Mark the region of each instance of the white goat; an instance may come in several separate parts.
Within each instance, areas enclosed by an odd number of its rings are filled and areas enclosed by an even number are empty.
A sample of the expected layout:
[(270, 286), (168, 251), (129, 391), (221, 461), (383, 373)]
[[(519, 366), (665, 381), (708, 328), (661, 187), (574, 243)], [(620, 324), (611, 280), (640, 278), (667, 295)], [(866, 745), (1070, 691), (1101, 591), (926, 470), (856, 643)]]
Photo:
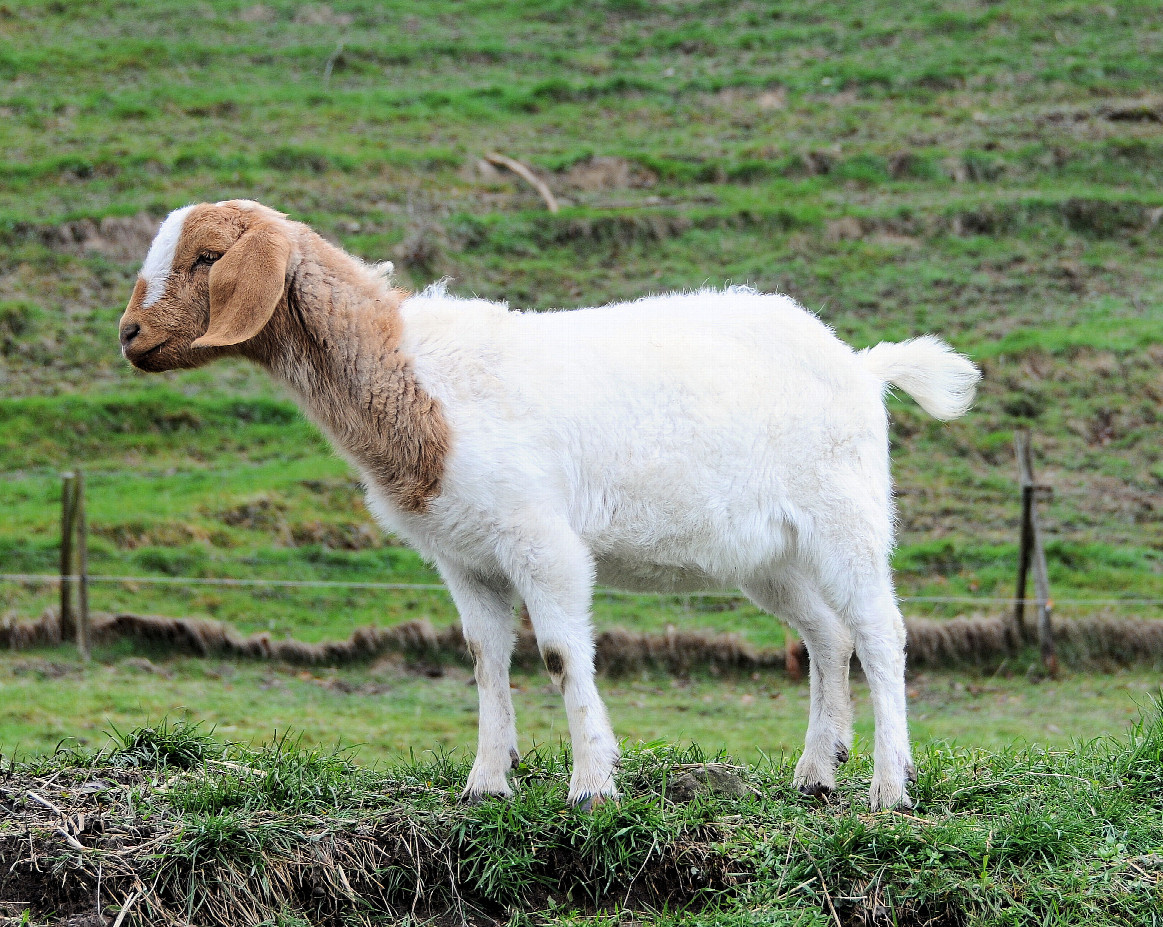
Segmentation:
[(893, 517), (884, 390), (898, 385), (938, 419), (954, 418), (968, 410), (979, 374), (970, 362), (931, 337), (854, 352), (792, 299), (740, 287), (668, 295), (570, 312), (518, 313), (499, 303), (450, 297), (439, 284), (416, 296), (393, 288), (384, 276), (281, 214), (248, 200), (180, 208), (164, 220), (119, 327), (124, 355), (145, 371), (193, 367), (227, 354), (251, 358), (282, 380), (362, 475), (374, 515), (435, 563), (454, 597), (475, 667), (480, 699), (479, 746), (464, 798), (511, 794), (506, 775), (519, 756), (509, 682), (514, 592), (527, 603), (547, 671), (563, 693), (575, 758), (568, 799), (587, 808), (617, 794), (613, 772), (620, 752), (594, 681), (590, 600), (595, 581), (627, 589), (669, 592), (738, 588), (762, 608), (785, 617), (802, 635), (810, 655), (811, 707), (805, 748), (794, 781), (805, 793), (827, 793), (852, 742), (848, 669), (854, 646), (869, 682), (876, 721), (871, 806), (908, 805), (907, 783), (915, 780), (906, 726), (905, 635), (889, 569)]

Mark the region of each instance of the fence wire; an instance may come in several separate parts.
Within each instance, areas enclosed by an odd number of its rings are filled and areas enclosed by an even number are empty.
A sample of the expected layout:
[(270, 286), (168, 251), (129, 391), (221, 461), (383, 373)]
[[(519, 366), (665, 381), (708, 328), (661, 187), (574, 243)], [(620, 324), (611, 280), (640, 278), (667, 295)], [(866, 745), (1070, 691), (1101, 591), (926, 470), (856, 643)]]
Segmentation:
[[(188, 586), (307, 588), (338, 588), (397, 591), (449, 592), (443, 584), (377, 582), (333, 580), (294, 580), (255, 578), (154, 576), (123, 576), (91, 574), (86, 576), (88, 583), (129, 584), (154, 584)], [(946, 604), (1013, 605), (1019, 604), (1036, 605), (1038, 600), (1030, 598), (944, 595), (904, 596), (897, 596), (900, 602)], [(746, 600), (741, 593), (725, 591), (700, 591), (684, 593), (631, 592), (598, 586), (594, 591), (596, 595), (632, 598), (705, 598)], [(1055, 598), (1054, 605), (1089, 606), (1163, 606), (1163, 598)], [(60, 574), (0, 573), (0, 582), (40, 585), (59, 585), (63, 578)], [(79, 582), (79, 575), (63, 576), (67, 582)]]

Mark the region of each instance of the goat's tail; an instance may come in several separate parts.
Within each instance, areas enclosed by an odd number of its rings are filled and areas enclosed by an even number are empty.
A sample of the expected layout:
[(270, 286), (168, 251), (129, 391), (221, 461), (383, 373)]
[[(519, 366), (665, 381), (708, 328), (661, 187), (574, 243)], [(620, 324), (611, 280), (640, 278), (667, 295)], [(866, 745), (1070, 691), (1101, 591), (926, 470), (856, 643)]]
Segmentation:
[(968, 358), (955, 352), (944, 342), (934, 336), (924, 336), (899, 343), (884, 342), (859, 352), (867, 370), (886, 383), (901, 389), (915, 399), (922, 408), (939, 420), (950, 420), (962, 415), (971, 407), (981, 373)]

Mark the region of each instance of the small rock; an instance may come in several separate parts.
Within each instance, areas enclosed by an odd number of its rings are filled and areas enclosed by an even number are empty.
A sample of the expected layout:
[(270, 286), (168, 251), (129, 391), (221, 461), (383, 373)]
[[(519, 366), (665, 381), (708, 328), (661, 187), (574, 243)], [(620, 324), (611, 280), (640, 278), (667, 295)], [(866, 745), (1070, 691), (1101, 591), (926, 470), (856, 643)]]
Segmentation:
[(98, 778), (94, 778), (76, 787), (72, 791), (77, 794), (95, 794), (107, 791), (113, 788), (113, 784), (102, 779)]
[(770, 89), (759, 94), (756, 98), (756, 102), (761, 110), (768, 111), (784, 109), (786, 105), (786, 90), (781, 87)]
[(700, 794), (731, 798), (743, 798), (755, 795), (754, 790), (736, 773), (729, 768), (719, 764), (706, 764), (676, 772), (668, 780), (666, 786), (666, 797), (673, 802), (682, 803), (689, 802)]

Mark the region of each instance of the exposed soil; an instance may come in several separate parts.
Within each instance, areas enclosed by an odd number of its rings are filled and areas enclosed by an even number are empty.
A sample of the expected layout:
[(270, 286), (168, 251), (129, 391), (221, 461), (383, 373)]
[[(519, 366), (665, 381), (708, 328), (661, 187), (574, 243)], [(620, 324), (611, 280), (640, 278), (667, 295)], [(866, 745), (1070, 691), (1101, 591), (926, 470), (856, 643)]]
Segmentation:
[(604, 156), (595, 156), (576, 163), (561, 175), (561, 182), (566, 187), (585, 192), (598, 192), (653, 187), (658, 181), (657, 175), (635, 163), (623, 158)]

